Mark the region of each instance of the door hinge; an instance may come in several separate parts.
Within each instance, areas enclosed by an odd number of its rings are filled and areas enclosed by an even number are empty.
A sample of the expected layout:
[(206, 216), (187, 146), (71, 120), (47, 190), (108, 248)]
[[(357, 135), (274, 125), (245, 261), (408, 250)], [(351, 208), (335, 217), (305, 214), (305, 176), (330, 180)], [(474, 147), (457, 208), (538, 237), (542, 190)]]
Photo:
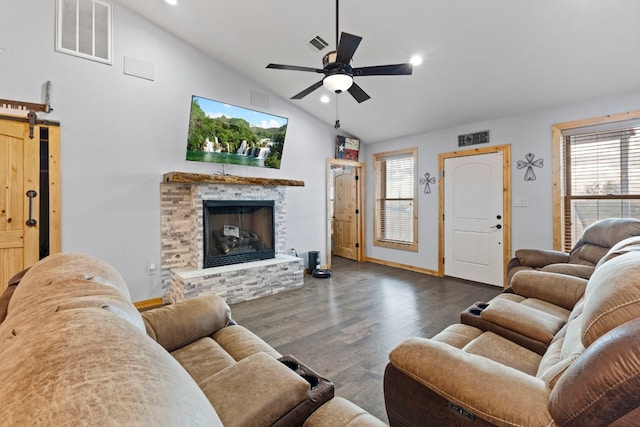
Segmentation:
[(359, 180), (359, 176), (357, 175), (355, 175), (355, 180), (358, 181)]
[(359, 243), (356, 243), (355, 246), (357, 248), (361, 247), (360, 246)]
[(355, 211), (356, 214), (359, 214), (360, 212), (359, 208), (358, 210), (357, 208)]

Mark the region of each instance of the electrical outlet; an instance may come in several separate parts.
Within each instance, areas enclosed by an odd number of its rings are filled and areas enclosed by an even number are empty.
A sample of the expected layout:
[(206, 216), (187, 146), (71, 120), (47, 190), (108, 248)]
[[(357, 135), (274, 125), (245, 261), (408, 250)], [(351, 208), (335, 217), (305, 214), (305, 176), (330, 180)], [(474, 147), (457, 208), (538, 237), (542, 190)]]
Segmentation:
[(147, 274), (150, 275), (154, 275), (156, 272), (156, 267), (155, 263), (151, 262), (150, 261), (147, 265)]

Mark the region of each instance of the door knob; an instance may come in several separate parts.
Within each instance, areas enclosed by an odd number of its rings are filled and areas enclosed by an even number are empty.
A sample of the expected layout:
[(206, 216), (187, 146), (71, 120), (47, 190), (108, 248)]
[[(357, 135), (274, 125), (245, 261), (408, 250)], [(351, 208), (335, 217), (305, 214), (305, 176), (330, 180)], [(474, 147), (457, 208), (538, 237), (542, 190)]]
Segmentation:
[(502, 225), (498, 224), (494, 226), (489, 227), (492, 228), (501, 229), (502, 227)]

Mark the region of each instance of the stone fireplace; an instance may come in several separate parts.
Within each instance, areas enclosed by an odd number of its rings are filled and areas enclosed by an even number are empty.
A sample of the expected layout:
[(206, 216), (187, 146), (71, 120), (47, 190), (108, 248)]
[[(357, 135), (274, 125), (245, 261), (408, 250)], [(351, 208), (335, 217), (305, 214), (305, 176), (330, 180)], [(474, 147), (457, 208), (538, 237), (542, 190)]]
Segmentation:
[(204, 268), (235, 264), (274, 258), (275, 254), (274, 238), (275, 234), (274, 213), (274, 200), (203, 200), (203, 246)]
[[(210, 292), (215, 292), (231, 304), (303, 286), (303, 260), (286, 254), (286, 209), (285, 194), (286, 186), (303, 186), (304, 182), (291, 180), (235, 177), (220, 175), (209, 175), (172, 172), (164, 175), (161, 186), (161, 270), (163, 302), (173, 302)], [(219, 206), (231, 201), (240, 206), (272, 205), (273, 236), (269, 236), (261, 230), (257, 232), (247, 232), (248, 225), (238, 222), (232, 214), (221, 213), (222, 228), (217, 224), (215, 232), (220, 239), (215, 241), (218, 247), (214, 252), (223, 251), (227, 241), (238, 244), (234, 237), (244, 232), (246, 240), (242, 242), (246, 253), (255, 252), (254, 248), (263, 248), (270, 245), (251, 243), (252, 235), (262, 234), (258, 240), (269, 240), (274, 257), (205, 268), (205, 245), (209, 251), (211, 243), (205, 243), (205, 217), (206, 205)]]

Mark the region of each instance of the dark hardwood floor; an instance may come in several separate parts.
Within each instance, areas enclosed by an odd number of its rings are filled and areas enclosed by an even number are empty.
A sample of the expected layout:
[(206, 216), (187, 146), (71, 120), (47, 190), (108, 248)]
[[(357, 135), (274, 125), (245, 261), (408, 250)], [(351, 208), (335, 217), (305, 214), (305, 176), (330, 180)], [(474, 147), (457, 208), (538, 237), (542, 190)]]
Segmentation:
[(387, 423), (383, 394), (383, 375), (390, 351), (406, 337), (431, 337), (448, 325), (459, 321), (459, 313), (474, 302), (488, 300), (501, 292), (501, 288), (449, 278), (440, 278), (370, 263), (359, 263), (334, 256), (333, 277), (329, 279), (318, 279), (305, 275), (303, 288), (259, 299), (231, 305), (232, 316), (238, 323), (247, 327), (283, 354), (293, 354), (302, 362), (334, 382), (336, 395), (349, 399)]

